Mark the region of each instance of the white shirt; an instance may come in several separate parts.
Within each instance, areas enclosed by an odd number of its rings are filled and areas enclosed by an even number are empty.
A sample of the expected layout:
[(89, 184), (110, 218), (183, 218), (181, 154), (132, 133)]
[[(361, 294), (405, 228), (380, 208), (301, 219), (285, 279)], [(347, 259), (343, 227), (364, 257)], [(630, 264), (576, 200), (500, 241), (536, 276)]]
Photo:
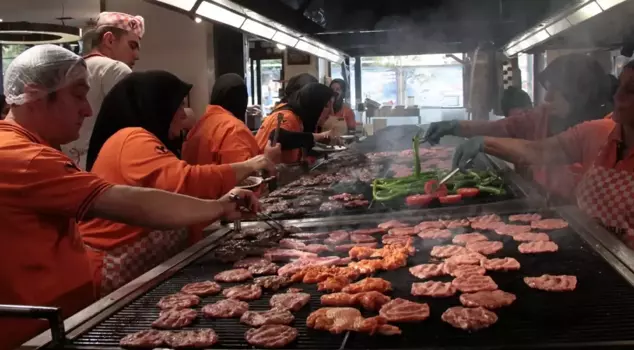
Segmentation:
[(88, 81), (90, 88), (87, 97), (94, 116), (85, 119), (80, 130), (79, 138), (75, 141), (62, 147), (63, 152), (74, 160), (79, 167), (84, 170), (86, 169), (86, 160), (88, 148), (93, 129), (103, 101), (106, 95), (116, 83), (132, 72), (132, 71), (127, 65), (123, 63), (104, 56), (91, 56), (86, 59), (86, 63), (88, 71)]

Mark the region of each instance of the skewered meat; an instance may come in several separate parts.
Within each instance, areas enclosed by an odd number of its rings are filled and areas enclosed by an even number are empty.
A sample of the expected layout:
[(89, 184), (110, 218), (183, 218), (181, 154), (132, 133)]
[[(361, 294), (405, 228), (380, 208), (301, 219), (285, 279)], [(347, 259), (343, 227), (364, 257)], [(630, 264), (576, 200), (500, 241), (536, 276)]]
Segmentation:
[(210, 318), (230, 318), (239, 317), (246, 312), (249, 308), (249, 304), (243, 301), (236, 300), (232, 299), (224, 299), (212, 304), (205, 305), (202, 309), (204, 316)]
[(512, 222), (524, 222), (529, 223), (533, 221), (537, 221), (542, 219), (540, 214), (518, 214), (516, 215), (510, 215), (509, 217), (509, 221)]
[(431, 251), (430, 255), (437, 258), (448, 258), (452, 256), (457, 255), (465, 254), (469, 252), (465, 247), (454, 245), (446, 245), (442, 246), (434, 246)]
[(576, 276), (570, 275), (551, 275), (545, 274), (539, 277), (525, 277), (524, 282), (530, 287), (536, 289), (552, 292), (559, 292), (572, 291), (576, 289), (577, 281)]
[(503, 222), (499, 221), (495, 221), (491, 222), (473, 222), (471, 223), (471, 227), (475, 230), (494, 230), (498, 228), (507, 225)]
[(376, 238), (370, 235), (360, 234), (351, 234), (350, 236), (350, 240), (355, 243), (365, 243), (376, 242)]
[(418, 230), (414, 227), (397, 227), (388, 230), (388, 234), (390, 235), (397, 236), (412, 236), (417, 234), (419, 230)]
[(495, 290), (499, 287), (497, 285), (490, 276), (470, 275), (456, 278), (451, 282), (456, 289), (464, 293), (469, 293), (481, 291), (490, 291)]
[(197, 316), (196, 310), (190, 309), (171, 309), (169, 310), (164, 310), (159, 313), (159, 318), (152, 323), (152, 327), (156, 328), (165, 329), (175, 329), (182, 328), (187, 326), (193, 322)]
[(411, 289), (411, 294), (414, 296), (427, 296), (435, 298), (441, 298), (453, 296), (456, 292), (456, 288), (449, 282), (429, 281), (424, 282), (413, 283)]
[[(346, 286), (350, 284), (350, 280), (344, 276), (332, 276), (323, 281), (318, 283), (318, 291), (339, 292)], [(363, 273), (362, 270), (358, 272)]]
[(165, 343), (171, 348), (207, 348), (212, 346), (218, 342), (218, 337), (213, 329), (207, 328), (205, 329), (201, 329), (171, 332), (165, 339)]
[(444, 268), (445, 273), (450, 275), (454, 277), (463, 277), (473, 275), (479, 275), (481, 276), (486, 274), (486, 268), (476, 265), (457, 265), (453, 264), (445, 263)]
[(264, 348), (282, 348), (293, 342), (297, 338), (298, 332), (295, 328), (285, 325), (265, 325), (259, 328), (253, 328), (246, 331), (245, 336), (246, 341), (251, 345)]
[(483, 260), (487, 260), (485, 256), (479, 253), (473, 252), (469, 252), (464, 254), (455, 255), (445, 260), (445, 264), (462, 265), (480, 265)]
[(480, 233), (468, 233), (466, 234), (459, 234), (455, 236), (451, 241), (455, 244), (460, 244), (465, 245), (469, 243), (485, 241), (489, 240), (488, 239), (488, 238)]
[(340, 230), (338, 231), (334, 231), (329, 234), (329, 238), (328, 238), (323, 242), (330, 245), (336, 245), (346, 241), (349, 239), (349, 233), (346, 231)]
[(419, 232), (421, 231), (433, 229), (445, 229), (446, 227), (446, 223), (440, 220), (435, 220), (437, 221), (424, 221), (420, 223), (415, 226), (416, 228)]
[(202, 296), (214, 295), (220, 292), (222, 288), (218, 283), (210, 281), (205, 281), (203, 282), (197, 282), (188, 284), (184, 286), (181, 290), (182, 293), (195, 295)]
[(301, 258), (283, 266), (284, 267), (279, 268), (277, 273), (281, 276), (291, 276), (304, 268), (311, 266), (330, 266), (339, 264), (342, 258), (335, 256), (330, 256), (328, 257), (317, 257)]
[(382, 234), (386, 231), (380, 228), (369, 228), (367, 229), (360, 229), (350, 232), (351, 235), (355, 234), (356, 235), (367, 235)]
[(321, 212), (330, 212), (340, 210), (344, 208), (344, 207), (342, 202), (337, 202), (331, 201), (329, 202), (325, 202), (321, 204), (318, 210)]
[(496, 214), (486, 214), (488, 215), (484, 215), (475, 217), (469, 217), (468, 220), (472, 223), (483, 223), (500, 222), (501, 218)]
[(255, 300), (261, 298), (262, 290), (260, 286), (253, 284), (248, 285), (241, 285), (233, 287), (223, 290), (223, 294), (226, 298), (230, 299), (234, 299), (246, 301)]
[(265, 265), (253, 265), (248, 268), (248, 271), (253, 275), (269, 275), (276, 274), (279, 268), (277, 264), (273, 263), (269, 263)]
[(286, 310), (294, 311), (294, 312), (298, 311), (307, 304), (310, 300), (310, 294), (306, 293), (296, 292), (288, 292), (284, 293), (276, 294), (272, 296), (269, 303), (272, 308), (276, 308)]
[(240, 322), (248, 325), (254, 327), (258, 327), (269, 324), (277, 324), (288, 325), (292, 323), (295, 318), (291, 312), (287, 310), (283, 309), (278, 309), (274, 308), (266, 311), (248, 311), (243, 314), (240, 319)]
[(300, 207), (315, 207), (320, 206), (323, 201), (322, 196), (318, 195), (305, 195), (294, 201), (295, 205), (299, 206)]
[(166, 331), (150, 330), (145, 330), (130, 334), (121, 339), (119, 345), (124, 348), (156, 348), (161, 347), (165, 342), (165, 338), (171, 333)]
[(519, 252), (525, 254), (550, 253), (558, 251), (558, 246), (556, 243), (549, 241), (537, 241), (533, 242), (523, 243), (518, 246)]
[(409, 271), (412, 275), (420, 279), (427, 279), (433, 277), (441, 276), (445, 275), (444, 268), (444, 264), (423, 264), (411, 267)]
[(397, 228), (408, 227), (409, 225), (396, 220), (389, 220), (389, 221), (382, 223), (380, 223), (377, 227), (384, 230), (389, 230), (395, 228)]
[(448, 230), (444, 229), (429, 229), (421, 231), (417, 236), (423, 239), (446, 239), (451, 237), (452, 236), (452, 232)]
[(289, 278), (282, 276), (265, 276), (261, 277), (255, 278), (254, 283), (264, 289), (269, 289), (275, 291), (290, 284)]
[(265, 265), (270, 263), (272, 262), (268, 259), (260, 257), (250, 257), (238, 261), (234, 263), (233, 267), (236, 268), (242, 268), (247, 269), (251, 266), (258, 265)]
[(367, 200), (354, 200), (346, 202), (343, 204), (344, 208), (350, 209), (355, 208), (367, 207), (368, 206), (370, 202)]
[(568, 223), (564, 220), (560, 219), (542, 219), (544, 220), (540, 220), (531, 222), (531, 226), (533, 229), (544, 230), (553, 230), (562, 229), (568, 227)]
[(222, 282), (232, 283), (245, 281), (254, 277), (252, 275), (247, 269), (232, 269), (234, 270), (229, 270), (221, 272), (215, 275), (214, 278), (215, 281)]
[(280, 249), (274, 248), (268, 250), (264, 253), (264, 257), (269, 259), (272, 261), (287, 261), (293, 259), (308, 258), (317, 257), (317, 254), (302, 251), (293, 249)]
[(486, 270), (493, 271), (511, 271), (520, 269), (520, 264), (515, 258), (508, 258), (494, 259), (488, 259), (482, 260), (481, 264)]
[(545, 233), (539, 233), (525, 232), (527, 233), (523, 233), (512, 236), (514, 240), (520, 242), (524, 242), (545, 241), (549, 241), (550, 237)]
[(527, 225), (514, 225), (508, 224), (506, 225), (500, 226), (494, 229), (495, 232), (500, 235), (506, 235), (513, 236), (517, 234), (529, 232), (531, 231), (531, 226)]
[(467, 219), (457, 219), (459, 220), (443, 221), (443, 222), (448, 229), (452, 229), (465, 227), (469, 227), (472, 223)]
[(452, 307), (448, 309), (442, 314), (441, 319), (456, 328), (467, 330), (477, 330), (489, 327), (497, 322), (498, 318), (496, 314), (481, 307), (473, 308), (467, 308), (457, 306), (459, 307)]
[(363, 292), (376, 291), (383, 293), (392, 290), (392, 286), (390, 282), (381, 278), (372, 278), (368, 277), (356, 283), (346, 286), (342, 291), (346, 293), (350, 293), (354, 294)]
[(307, 326), (314, 329), (328, 331), (335, 334), (339, 334), (346, 331), (350, 331), (373, 334), (377, 333), (385, 335), (393, 335), (400, 334), (400, 329), (394, 326), (387, 325), (387, 320), (382, 317), (363, 318), (360, 311), (354, 308), (346, 307), (327, 307), (316, 310), (307, 317)]
[(337, 194), (329, 197), (329, 200), (340, 201), (348, 202), (349, 201), (356, 200), (360, 200), (364, 199), (364, 198), (363, 194), (358, 194), (356, 195), (348, 193), (340, 193), (342, 194)]
[(161, 298), (156, 306), (164, 310), (171, 309), (180, 309), (189, 308), (197, 305), (200, 303), (200, 299), (198, 296), (189, 294), (181, 293), (176, 293), (176, 294), (165, 296)]
[(397, 298), (383, 305), (379, 311), (379, 315), (387, 319), (388, 322), (419, 322), (428, 318), (430, 314), (430, 309), (427, 303), (418, 303), (403, 299)]
[(484, 241), (480, 242), (474, 242), (466, 244), (466, 248), (471, 251), (486, 255), (494, 254), (503, 249), (503, 243), (499, 241)]
[(383, 260), (377, 259), (366, 259), (356, 262), (351, 262), (348, 266), (354, 269), (363, 275), (372, 274), (379, 270), (383, 268), (384, 264)]
[(498, 290), (492, 291), (481, 291), (473, 293), (465, 293), (460, 295), (460, 302), (467, 307), (483, 307), (489, 309), (495, 309), (511, 305), (516, 300), (516, 296), (514, 294)]
[(387, 235), (382, 236), (382, 243), (385, 245), (397, 244), (410, 246), (413, 245), (414, 239), (413, 237), (407, 236), (400, 236), (387, 234)]

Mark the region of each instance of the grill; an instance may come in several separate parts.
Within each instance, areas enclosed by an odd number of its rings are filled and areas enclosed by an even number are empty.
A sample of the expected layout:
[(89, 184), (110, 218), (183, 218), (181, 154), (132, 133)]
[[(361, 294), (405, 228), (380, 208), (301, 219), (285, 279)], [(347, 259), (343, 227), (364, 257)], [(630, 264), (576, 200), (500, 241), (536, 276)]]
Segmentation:
[[(288, 347), (294, 349), (407, 349), (518, 348), (618, 348), (634, 346), (634, 288), (571, 229), (571, 228), (550, 232), (551, 239), (559, 245), (559, 251), (553, 254), (523, 255), (517, 251), (517, 243), (510, 237), (503, 237), (491, 232), (484, 232), (492, 241), (503, 238), (504, 249), (491, 257), (514, 257), (523, 265), (519, 272), (488, 272), (502, 290), (516, 294), (517, 299), (514, 305), (495, 311), (499, 318), (498, 322), (490, 328), (471, 333), (456, 329), (441, 321), (440, 316), (448, 307), (461, 305), (457, 296), (441, 299), (414, 297), (409, 294), (411, 283), (417, 281), (405, 268), (376, 275), (392, 282), (394, 291), (390, 295), (430, 304), (431, 317), (422, 323), (399, 324), (404, 335), (389, 337), (358, 334), (334, 335), (307, 329), (305, 323), (307, 315), (320, 307), (318, 298), (324, 293), (316, 291), (316, 286), (296, 284), (291, 287), (300, 287), (312, 295), (310, 304), (295, 314), (294, 326), (300, 331), (297, 341)], [(209, 257), (204, 256), (113, 314), (107, 319), (73, 340), (70, 348), (104, 348), (117, 347), (119, 339), (127, 334), (149, 328), (152, 321), (158, 317), (158, 309), (154, 306), (161, 296), (177, 292), (186, 283), (211, 279), (216, 272), (231, 268), (229, 264), (212, 264), (203, 262)], [(199, 317), (196, 323), (186, 329), (211, 326), (219, 335), (220, 343), (214, 348), (225, 349), (252, 348), (244, 341), (244, 332), (249, 328), (235, 319), (209, 320)], [(531, 289), (523, 283), (523, 276), (539, 276), (545, 273), (554, 274), (575, 274), (578, 278), (578, 287), (573, 293), (550, 293)], [(408, 267), (428, 262), (431, 247), (442, 243), (436, 241), (423, 244), (419, 238), (416, 242), (418, 251), (414, 257), (410, 257)], [(266, 310), (272, 292), (266, 290), (262, 298), (250, 303), (250, 310)], [(337, 226), (328, 225), (329, 230), (375, 227), (376, 221), (367, 220), (363, 223)], [(323, 225), (316, 223), (301, 227), (306, 231), (323, 231)], [(219, 300), (221, 296), (205, 297), (201, 306)], [(377, 315), (363, 310), (365, 317)], [(472, 230), (458, 229), (456, 233), (467, 232)], [(451, 278), (434, 278), (447, 281)]]

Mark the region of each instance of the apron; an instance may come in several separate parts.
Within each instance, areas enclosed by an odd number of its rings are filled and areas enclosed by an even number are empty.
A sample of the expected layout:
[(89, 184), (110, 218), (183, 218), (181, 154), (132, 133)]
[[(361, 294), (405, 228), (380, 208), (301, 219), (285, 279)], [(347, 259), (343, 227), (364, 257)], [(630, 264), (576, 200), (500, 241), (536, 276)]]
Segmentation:
[(189, 246), (189, 233), (187, 229), (163, 231), (157, 230), (151, 232), (139, 240), (129, 244), (117, 247), (108, 251), (100, 251), (103, 255), (103, 265), (101, 270), (100, 297), (103, 297), (138, 277), (182, 251)]
[(322, 127), (322, 131), (327, 131), (334, 130), (337, 135), (346, 135), (348, 132), (348, 127), (344, 117), (340, 117), (334, 116), (330, 116), (324, 123)]

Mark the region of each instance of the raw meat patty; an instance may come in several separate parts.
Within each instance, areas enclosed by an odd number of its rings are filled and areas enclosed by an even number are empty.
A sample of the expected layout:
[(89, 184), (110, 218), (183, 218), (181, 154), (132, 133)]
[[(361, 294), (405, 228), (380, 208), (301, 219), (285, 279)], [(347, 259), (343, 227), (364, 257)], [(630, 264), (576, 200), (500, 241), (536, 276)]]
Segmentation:
[(369, 228), (367, 229), (361, 229), (355, 230), (350, 233), (352, 235), (368, 235), (381, 234), (385, 232), (386, 231), (380, 228)]
[(188, 284), (184, 286), (181, 290), (182, 293), (191, 294), (195, 295), (202, 296), (214, 295), (220, 292), (222, 288), (218, 283), (210, 281), (206, 281), (202, 282), (197, 282)]
[(568, 223), (564, 220), (560, 219), (542, 219), (544, 220), (540, 220), (531, 222), (531, 226), (533, 229), (544, 230), (553, 230), (562, 229), (568, 227)]
[(422, 231), (432, 229), (443, 229), (447, 228), (445, 222), (439, 220), (435, 221), (424, 221), (415, 226), (418, 231)]
[(266, 265), (272, 262), (268, 259), (261, 257), (250, 257), (238, 261), (234, 263), (233, 267), (236, 268), (242, 268), (246, 269), (250, 267), (250, 266), (259, 265)]
[(545, 233), (537, 233), (528, 232), (524, 233), (521, 233), (513, 236), (514, 241), (523, 242), (544, 241), (549, 241), (550, 237)]
[(119, 345), (125, 348), (156, 348), (160, 347), (164, 344), (166, 336), (171, 333), (165, 331), (151, 330), (144, 330), (131, 334), (130, 334), (121, 339)]
[(241, 269), (236, 269), (224, 271), (219, 273), (214, 276), (214, 280), (219, 282), (223, 282), (232, 283), (245, 281), (253, 277), (251, 273), (247, 269), (239, 268)]
[(442, 314), (441, 319), (456, 328), (467, 330), (477, 330), (489, 327), (497, 322), (498, 318), (496, 314), (488, 310), (481, 307), (473, 308), (467, 308), (458, 306), (456, 307), (452, 307), (448, 309)]
[(428, 318), (430, 314), (430, 309), (427, 303), (418, 303), (403, 299), (397, 298), (383, 305), (379, 311), (379, 315), (387, 319), (388, 322), (419, 322)]
[(274, 263), (269, 263), (265, 265), (253, 265), (248, 267), (248, 272), (252, 274), (253, 275), (269, 275), (276, 274), (278, 269), (279, 269), (278, 265)]
[(358, 247), (365, 247), (374, 248), (378, 247), (378, 243), (376, 242), (372, 242), (370, 243), (357, 243), (351, 244), (339, 245), (334, 248), (334, 251), (339, 252), (349, 252), (351, 248)]
[(464, 293), (469, 293), (481, 291), (490, 291), (498, 289), (497, 285), (490, 276), (468, 275), (467, 276), (455, 278), (451, 283), (458, 290)]
[(471, 227), (475, 230), (494, 230), (498, 228), (507, 225), (503, 222), (499, 221), (495, 221), (491, 222), (473, 222), (471, 223)]
[(437, 258), (448, 258), (457, 255), (465, 254), (469, 252), (465, 247), (454, 245), (445, 245), (443, 246), (434, 246), (431, 251), (430, 255)]
[(256, 312), (258, 311), (248, 311), (243, 314), (240, 319), (240, 322), (248, 325), (254, 327), (259, 327), (266, 324), (278, 324), (287, 325), (292, 323), (295, 319), (291, 312), (287, 310), (279, 309), (273, 309), (266, 311)]
[(445, 260), (445, 264), (462, 265), (480, 265), (483, 260), (487, 260), (485, 256), (479, 253), (473, 252), (469, 252), (464, 254), (455, 255)]
[(472, 293), (465, 293), (460, 295), (460, 302), (467, 307), (483, 307), (487, 309), (495, 309), (511, 305), (516, 300), (516, 296), (514, 294), (498, 290), (492, 291), (483, 291)]
[(239, 317), (247, 311), (249, 307), (248, 303), (232, 299), (224, 299), (212, 304), (205, 305), (202, 309), (204, 315), (209, 318), (230, 318)]
[(460, 219), (456, 220), (444, 221), (444, 223), (448, 229), (453, 229), (465, 227), (469, 227), (471, 223), (468, 219)]
[(558, 246), (556, 243), (549, 241), (537, 241), (535, 242), (523, 243), (518, 246), (519, 253), (527, 254), (550, 253), (558, 251)]
[(171, 348), (208, 348), (218, 342), (218, 337), (212, 329), (207, 328), (205, 329), (201, 329), (182, 331), (171, 332), (171, 334), (166, 337), (165, 343)]
[(539, 277), (525, 277), (524, 281), (528, 286), (532, 288), (546, 291), (557, 292), (572, 291), (576, 288), (577, 282), (576, 276), (570, 275), (551, 275), (545, 274)]
[(396, 220), (391, 220), (386, 222), (378, 224), (378, 228), (385, 230), (387, 230), (400, 227), (406, 227), (410, 225), (403, 223)]
[(393, 228), (388, 231), (388, 234), (396, 236), (411, 236), (416, 235), (418, 231), (419, 232), (416, 228), (412, 227), (400, 227), (396, 228)]
[(224, 290), (223, 293), (224, 296), (229, 299), (234, 299), (248, 301), (259, 299), (261, 297), (262, 291), (261, 287), (257, 285), (253, 284), (247, 285), (241, 285), (229, 288)]
[(480, 233), (469, 233), (465, 234), (459, 234), (454, 237), (452, 241), (455, 244), (462, 244), (462, 245), (475, 242), (487, 241), (489, 239), (488, 238)]
[(164, 310), (160, 312), (159, 318), (152, 323), (152, 327), (156, 328), (165, 329), (177, 329), (185, 327), (192, 323), (197, 316), (196, 310), (190, 309), (173, 309), (169, 310)]
[(294, 311), (294, 312), (298, 311), (307, 304), (310, 300), (310, 294), (306, 293), (298, 292), (288, 292), (286, 293), (276, 294), (272, 296), (269, 303), (272, 308), (276, 308), (281, 309)]
[(453, 296), (456, 292), (456, 288), (449, 282), (429, 281), (418, 283), (413, 283), (411, 289), (411, 294), (414, 296), (427, 296), (436, 298), (440, 298)]
[(346, 231), (341, 230), (337, 231), (334, 231), (329, 233), (329, 238), (325, 239), (324, 243), (332, 245), (336, 245), (346, 241), (349, 239), (349, 233)]
[(310, 252), (310, 253), (321, 254), (319, 253), (330, 251), (329, 247), (323, 244), (307, 244), (303, 249), (303, 251)]
[(523, 233), (531, 231), (531, 226), (527, 225), (511, 225), (510, 224), (506, 225), (500, 226), (494, 229), (495, 232), (500, 235), (506, 235), (513, 236), (517, 234)]
[(510, 215), (509, 217), (509, 221), (512, 222), (524, 222), (529, 223), (533, 221), (537, 221), (541, 219), (541, 215), (539, 214), (519, 214), (515, 215)]
[(487, 259), (483, 260), (481, 264), (486, 270), (493, 271), (511, 271), (520, 269), (520, 264), (515, 258), (508, 258), (491, 259)]
[(475, 217), (469, 217), (468, 220), (472, 223), (477, 223), (475, 222), (481, 223), (485, 222), (487, 223), (496, 222), (500, 222), (501, 218), (496, 214), (488, 214), (484, 215)]
[(157, 308), (158, 307), (165, 310), (168, 309), (182, 309), (187, 308), (198, 305), (200, 303), (200, 299), (198, 296), (189, 294), (181, 293), (176, 293), (176, 294), (165, 296), (161, 298), (157, 304)]
[(422, 238), (423, 239), (446, 239), (451, 237), (452, 236), (452, 232), (446, 229), (427, 229), (429, 230), (424, 230), (419, 233), (418, 232), (418, 237)]
[(391, 282), (381, 278), (373, 278), (369, 277), (357, 282), (349, 285), (343, 288), (343, 292), (352, 294), (357, 293), (373, 291), (377, 291), (381, 293), (392, 290)]
[(454, 277), (462, 277), (472, 275), (478, 275), (483, 276), (486, 272), (486, 268), (476, 265), (459, 265), (444, 263), (444, 272)]
[(484, 241), (482, 242), (474, 242), (466, 244), (466, 248), (471, 251), (486, 255), (491, 255), (496, 253), (503, 248), (503, 243), (499, 241)]
[(282, 276), (266, 276), (262, 277), (259, 277), (254, 280), (254, 283), (262, 288), (271, 290), (276, 291), (283, 287), (288, 286), (291, 282), (288, 277)]
[(298, 331), (292, 327), (284, 325), (265, 325), (259, 328), (253, 328), (246, 331), (245, 336), (246, 341), (251, 345), (264, 348), (282, 348), (293, 342), (298, 337)]
[(411, 267), (409, 271), (412, 275), (420, 279), (427, 279), (433, 277), (441, 276), (445, 275), (444, 268), (444, 264), (423, 264)]
[(370, 235), (360, 234), (351, 234), (350, 237), (350, 241), (354, 242), (355, 243), (364, 243), (375, 242), (376, 240), (377, 239)]
[(393, 244), (410, 245), (414, 242), (411, 236), (403, 236), (391, 235), (387, 234), (387, 235), (382, 236), (382, 243), (385, 245)]

